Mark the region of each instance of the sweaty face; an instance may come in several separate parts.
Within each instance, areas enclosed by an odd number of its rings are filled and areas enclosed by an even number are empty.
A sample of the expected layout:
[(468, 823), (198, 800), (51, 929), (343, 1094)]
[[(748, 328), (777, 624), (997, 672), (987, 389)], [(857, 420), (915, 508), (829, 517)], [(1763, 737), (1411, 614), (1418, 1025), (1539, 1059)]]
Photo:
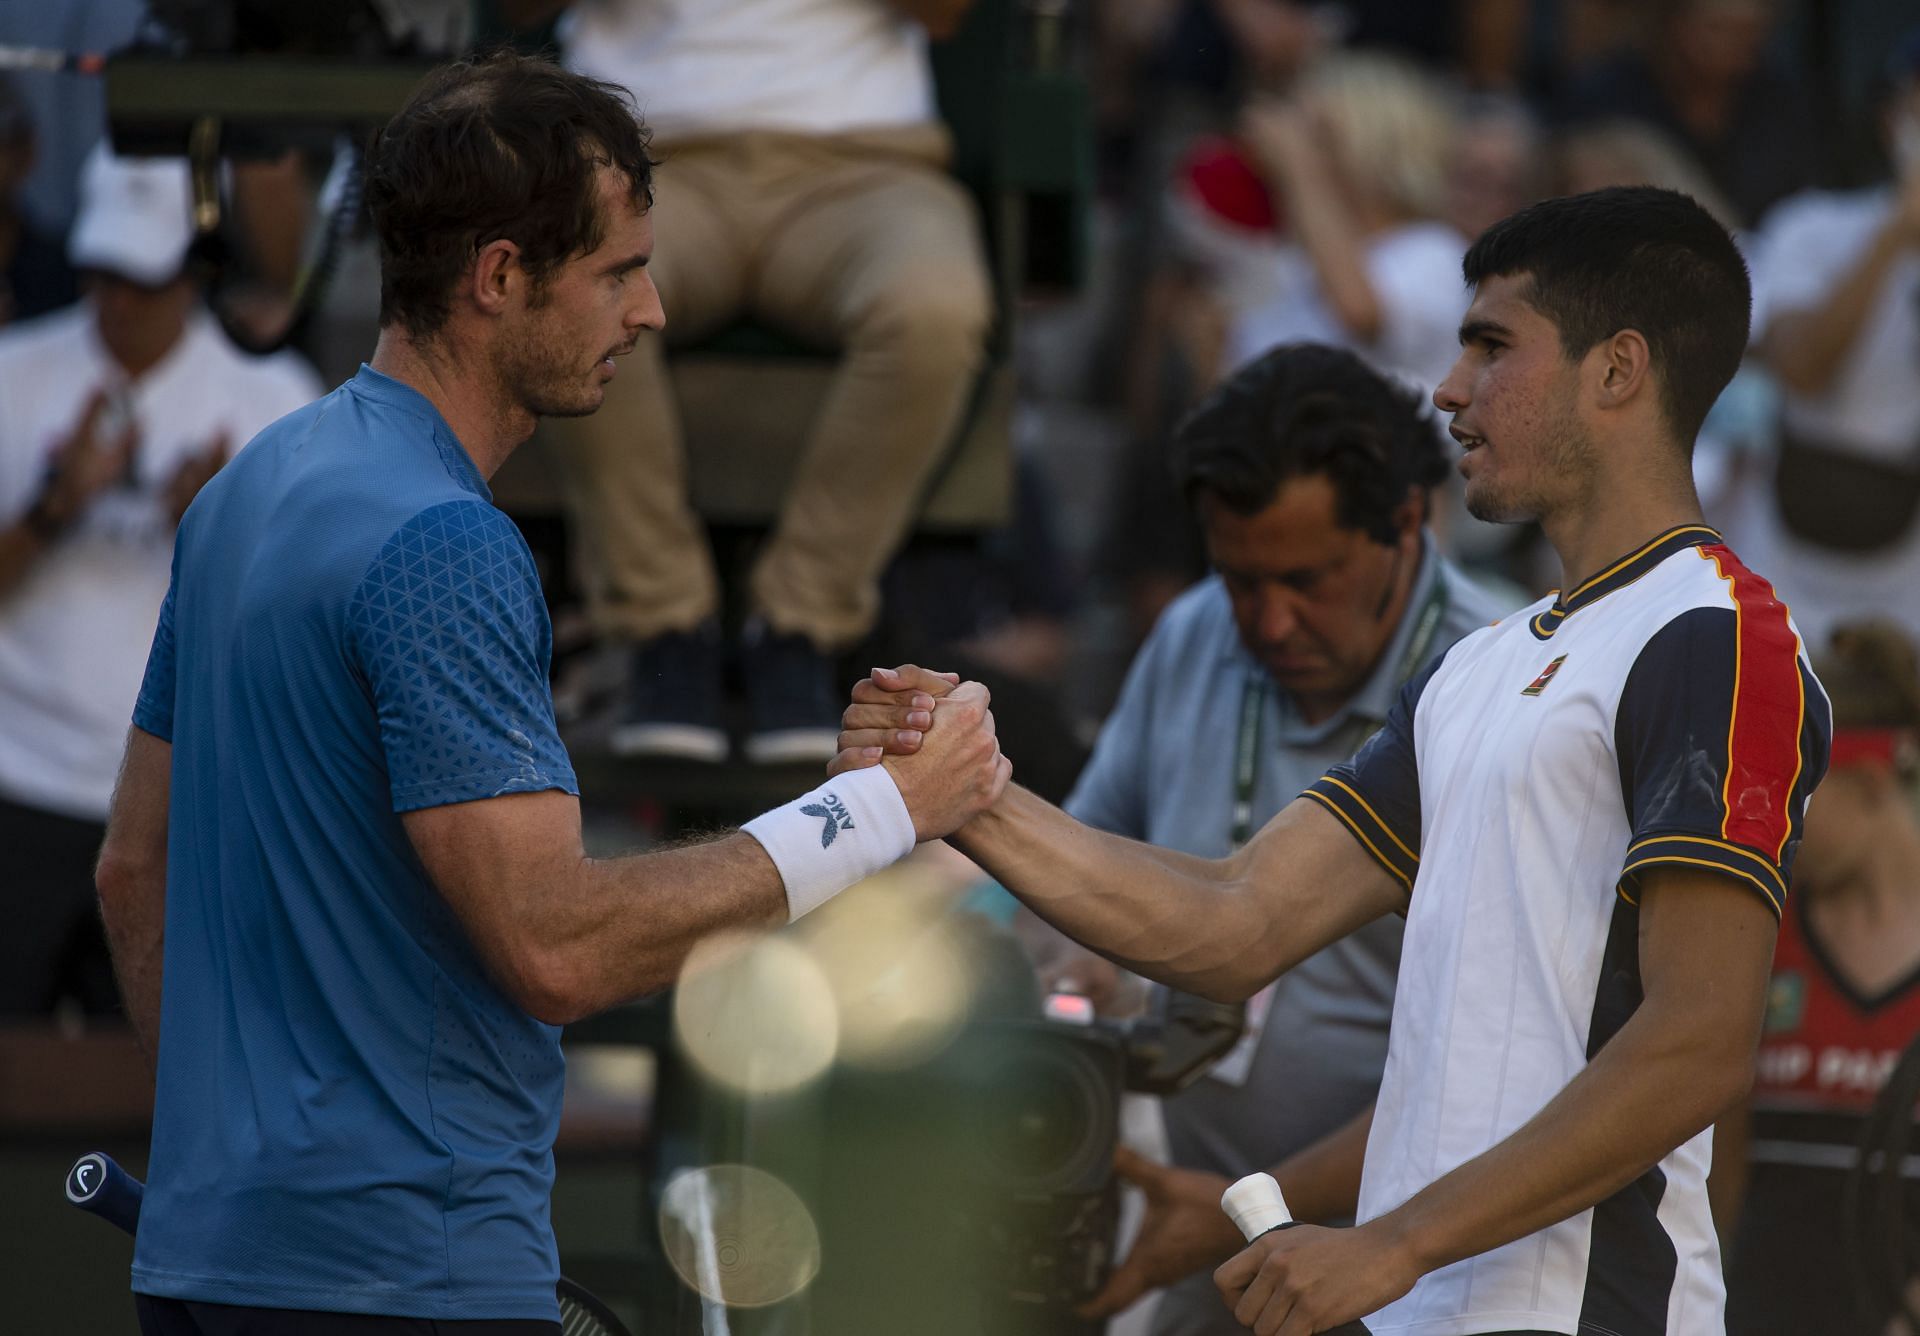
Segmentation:
[(1418, 520), (1410, 520), (1398, 546), (1380, 545), (1361, 531), (1338, 524), (1334, 483), (1322, 474), (1288, 479), (1268, 507), (1250, 516), (1239, 514), (1205, 493), (1200, 504), (1208, 558), (1224, 579), (1241, 642), (1279, 685), (1296, 697), (1343, 700), (1364, 685), (1397, 624), (1382, 603), (1418, 561)]
[(1595, 451), (1577, 410), (1580, 364), (1565, 357), (1555, 325), (1526, 302), (1527, 277), (1506, 275), (1481, 284), (1461, 326), (1462, 355), (1433, 395), (1436, 406), (1452, 418), (1449, 430), (1465, 451), (1458, 467), (1465, 481), (1465, 505), (1476, 518), (1497, 523), (1542, 519), (1575, 501), (1590, 488), (1596, 465)]
[(603, 402), (607, 382), (615, 375), (615, 358), (631, 351), (641, 330), (659, 330), (665, 322), (659, 297), (646, 267), (653, 245), (652, 221), (627, 195), (623, 176), (602, 168), (598, 206), (607, 227), (600, 243), (593, 251), (571, 257), (550, 274), (543, 285), (528, 292), (524, 306), (499, 342), (501, 379), (518, 404), (537, 416), (582, 416), (595, 412)]

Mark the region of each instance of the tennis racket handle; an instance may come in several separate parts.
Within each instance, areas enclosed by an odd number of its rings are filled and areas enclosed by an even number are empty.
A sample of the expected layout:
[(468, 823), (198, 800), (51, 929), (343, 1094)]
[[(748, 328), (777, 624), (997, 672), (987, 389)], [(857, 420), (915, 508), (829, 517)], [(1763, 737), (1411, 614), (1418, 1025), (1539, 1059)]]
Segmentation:
[(144, 1191), (142, 1182), (128, 1174), (110, 1157), (100, 1152), (93, 1152), (81, 1157), (69, 1171), (66, 1180), (66, 1195), (71, 1202), (119, 1227), (129, 1234), (136, 1232)]
[[(1267, 1233), (1295, 1225), (1278, 1184), (1269, 1173), (1257, 1173), (1242, 1178), (1231, 1185), (1223, 1194), (1221, 1201), (1222, 1208), (1240, 1230), (1248, 1244)], [(1328, 1329), (1322, 1336), (1370, 1336), (1368, 1328), (1357, 1320)]]

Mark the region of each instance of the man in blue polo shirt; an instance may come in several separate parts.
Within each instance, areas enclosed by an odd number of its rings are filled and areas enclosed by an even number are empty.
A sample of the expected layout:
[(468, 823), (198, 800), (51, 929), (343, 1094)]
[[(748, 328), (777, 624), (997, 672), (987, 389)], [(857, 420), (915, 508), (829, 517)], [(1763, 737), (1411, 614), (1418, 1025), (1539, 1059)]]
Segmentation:
[(555, 730), (547, 677), (552, 636), (529, 551), (485, 483), (542, 414), (589, 414), (639, 332), (662, 323), (648, 272), (651, 163), (630, 106), (603, 86), (536, 61), (506, 55), (437, 71), (385, 129), (369, 161), (368, 198), (383, 251), (382, 335), (372, 363), (338, 391), (270, 426), (201, 496), (183, 521), (98, 874), (103, 910), (135, 1027), (158, 1059), (153, 1151), (132, 1279), (147, 1336), (258, 1332), (555, 1332), (557, 1256), (547, 1210), (562, 1083), (559, 1024), (669, 984), (694, 941), (716, 927), (778, 925), (981, 809), (1007, 781), (981, 687), (960, 686), (963, 708), (874, 784), (832, 783), (717, 842), (606, 862), (584, 856), (574, 775)]

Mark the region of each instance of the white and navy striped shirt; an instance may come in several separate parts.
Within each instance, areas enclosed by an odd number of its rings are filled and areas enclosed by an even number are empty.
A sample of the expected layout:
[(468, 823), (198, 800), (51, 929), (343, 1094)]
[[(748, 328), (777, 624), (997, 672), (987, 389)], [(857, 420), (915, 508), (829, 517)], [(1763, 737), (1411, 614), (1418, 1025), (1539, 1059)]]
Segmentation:
[[(1387, 725), (1356, 757), (1309, 788), (1412, 893), (1385, 1074), (1366, 1156), (1359, 1217), (1373, 1219), (1509, 1136), (1559, 1093), (1639, 1006), (1637, 878), (1659, 865), (1705, 866), (1742, 881), (1779, 912), (1808, 794), (1825, 771), (1831, 715), (1784, 604), (1703, 525), (1664, 534), (1563, 598), (1543, 601), (1463, 640), (1406, 689)], [(1550, 1228), (1434, 1272), (1368, 1322), (1378, 1336), (1447, 1336), (1519, 1329), (1615, 1336), (1718, 1336), (1724, 1329), (1721, 1266), (1705, 1190), (1712, 1136), (1705, 1130), (1611, 1198)]]

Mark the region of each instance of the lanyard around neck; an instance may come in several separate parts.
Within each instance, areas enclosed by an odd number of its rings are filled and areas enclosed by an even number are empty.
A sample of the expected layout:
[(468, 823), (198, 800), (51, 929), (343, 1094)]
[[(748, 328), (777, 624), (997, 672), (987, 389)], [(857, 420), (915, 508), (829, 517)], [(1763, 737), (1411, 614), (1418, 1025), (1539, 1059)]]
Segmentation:
[[(1252, 835), (1255, 792), (1258, 778), (1261, 727), (1267, 698), (1271, 691), (1271, 678), (1256, 666), (1247, 676), (1243, 689), (1234, 766), (1234, 797), (1230, 838), (1233, 850), (1242, 847)], [(1418, 611), (1413, 632), (1396, 671), (1396, 686), (1403, 686), (1428, 658), (1448, 606), (1449, 596), (1444, 574), (1436, 569), (1431, 586)]]

